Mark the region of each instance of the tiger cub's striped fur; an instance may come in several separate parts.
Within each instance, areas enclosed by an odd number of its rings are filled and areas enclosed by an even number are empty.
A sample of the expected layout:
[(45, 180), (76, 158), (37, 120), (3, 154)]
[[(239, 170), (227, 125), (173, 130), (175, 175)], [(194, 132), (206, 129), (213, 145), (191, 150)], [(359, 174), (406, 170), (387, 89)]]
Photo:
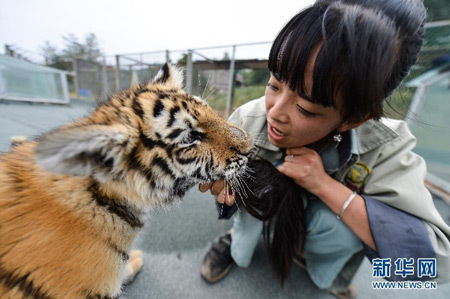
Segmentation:
[(247, 133), (222, 119), (202, 100), (181, 90), (180, 72), (166, 63), (152, 83), (130, 89), (113, 96), (87, 117), (59, 128), (34, 141), (15, 146), (11, 152), (0, 156), (0, 298), (114, 298), (118, 296), (123, 282), (133, 277), (143, 264), (139, 252), (129, 252), (137, 232), (143, 227), (143, 213), (151, 207), (167, 204), (181, 199), (187, 189), (198, 183), (204, 183), (222, 178), (235, 179), (242, 173), (247, 161), (246, 156), (252, 145)]

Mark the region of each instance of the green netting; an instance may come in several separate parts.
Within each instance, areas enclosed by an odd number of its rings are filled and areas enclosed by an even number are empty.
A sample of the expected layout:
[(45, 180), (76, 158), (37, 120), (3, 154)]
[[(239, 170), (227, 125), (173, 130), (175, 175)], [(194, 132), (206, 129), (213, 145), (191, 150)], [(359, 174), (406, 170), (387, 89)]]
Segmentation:
[(40, 102), (69, 103), (69, 97), (66, 73), (62, 71), (55, 69), (38, 65), (21, 60), (12, 57), (0, 55), (0, 99)]

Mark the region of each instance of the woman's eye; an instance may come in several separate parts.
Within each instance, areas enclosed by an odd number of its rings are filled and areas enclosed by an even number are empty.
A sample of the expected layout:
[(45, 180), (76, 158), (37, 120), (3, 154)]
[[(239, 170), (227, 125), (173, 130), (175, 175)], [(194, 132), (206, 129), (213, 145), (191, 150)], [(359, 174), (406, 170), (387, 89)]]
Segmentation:
[(275, 91), (278, 91), (278, 88), (269, 81), (266, 86)]
[(316, 116), (316, 114), (308, 111), (303, 108), (299, 105), (297, 105), (297, 107), (300, 112), (301, 113), (305, 116), (308, 117), (312, 117)]

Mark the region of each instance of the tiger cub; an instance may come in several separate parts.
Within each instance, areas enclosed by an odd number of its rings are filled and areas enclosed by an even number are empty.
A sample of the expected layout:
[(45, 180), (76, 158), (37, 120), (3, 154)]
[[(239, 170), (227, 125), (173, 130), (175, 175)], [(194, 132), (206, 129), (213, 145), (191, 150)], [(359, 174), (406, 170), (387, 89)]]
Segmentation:
[(182, 78), (180, 71), (166, 63), (151, 83), (135, 87), (112, 96), (88, 116), (43, 135), (35, 141), (17, 145), (11, 151), (0, 156), (0, 298), (118, 298), (123, 282), (133, 278), (143, 265), (140, 251), (129, 252), (135, 236), (143, 226), (143, 214), (152, 207), (164, 205), (180, 200), (188, 189), (194, 185), (220, 179), (237, 180), (245, 171), (248, 153), (252, 145), (251, 139), (245, 131), (223, 120), (204, 101), (181, 90)]

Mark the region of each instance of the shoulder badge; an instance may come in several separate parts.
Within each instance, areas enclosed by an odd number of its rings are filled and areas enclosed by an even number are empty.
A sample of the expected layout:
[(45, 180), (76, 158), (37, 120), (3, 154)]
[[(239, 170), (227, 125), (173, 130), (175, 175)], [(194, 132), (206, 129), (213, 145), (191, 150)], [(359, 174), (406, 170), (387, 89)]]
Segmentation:
[(371, 172), (371, 170), (365, 163), (358, 161), (351, 168), (347, 174), (345, 178), (345, 182), (347, 186), (351, 189), (355, 191), (361, 191), (365, 181)]

